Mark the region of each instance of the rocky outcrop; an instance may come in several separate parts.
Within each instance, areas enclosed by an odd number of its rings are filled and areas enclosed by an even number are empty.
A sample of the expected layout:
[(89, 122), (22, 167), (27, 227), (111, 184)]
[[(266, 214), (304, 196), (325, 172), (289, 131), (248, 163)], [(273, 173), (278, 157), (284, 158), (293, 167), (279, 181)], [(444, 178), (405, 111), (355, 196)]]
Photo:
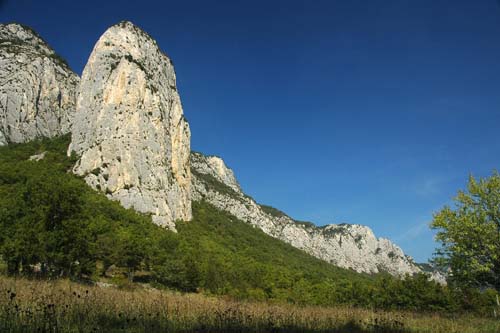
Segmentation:
[(195, 152), (191, 156), (192, 178), (192, 200), (205, 200), (220, 209), (227, 211), (238, 218), (259, 228), (267, 234), (279, 239), (316, 257), (341, 267), (350, 268), (358, 272), (375, 273), (384, 271), (396, 276), (401, 276), (421, 272), (420, 268), (396, 245), (384, 238), (376, 238), (371, 229), (365, 226), (348, 224), (330, 225), (318, 227), (311, 223), (296, 221), (277, 209), (257, 204), (254, 200), (242, 192), (234, 176), (233, 171), (226, 167), (222, 159), (214, 156), (205, 156)]
[(17, 24), (0, 24), (0, 145), (25, 142), (41, 137), (51, 137), (70, 132), (71, 119), (75, 109), (76, 94), (79, 78), (55, 52), (49, 45), (45, 42), (30, 28)]
[(450, 271), (442, 270), (435, 266), (431, 264), (427, 263), (419, 263), (418, 266), (422, 271), (430, 276), (430, 279), (442, 285), (446, 285), (447, 283), (447, 279), (449, 275)]
[(241, 192), (240, 186), (236, 179), (233, 171), (226, 166), (224, 161), (220, 157), (214, 156), (206, 156), (200, 153), (192, 152), (190, 160), (191, 165), (191, 169), (192, 169), (199, 173), (213, 176), (217, 180), (237, 192)]
[[(73, 170), (77, 174), (83, 176), (89, 185), (104, 192), (110, 199), (117, 200), (123, 205), (151, 215), (153, 222), (175, 230), (175, 220), (191, 220), (191, 200), (204, 200), (273, 236), (316, 257), (338, 266), (366, 273), (386, 272), (398, 276), (426, 271), (436, 281), (444, 283), (446, 275), (424, 265), (419, 266), (396, 245), (387, 239), (375, 237), (371, 229), (360, 225), (341, 224), (318, 227), (311, 223), (297, 221), (275, 208), (258, 204), (250, 197), (244, 194), (234, 174), (219, 157), (190, 152), (190, 129), (184, 117), (172, 63), (149, 35), (129, 22), (123, 22), (108, 29), (96, 44), (80, 80), (60, 57), (32, 30), (19, 24), (0, 25), (0, 145), (16, 142), (24, 142), (40, 137), (49, 137), (72, 132), (72, 140), (68, 153), (77, 152), (79, 159)], [(30, 161), (40, 161), (46, 156), (45, 152), (29, 157)]]
[(84, 69), (79, 90), (72, 134), (72, 142), (68, 152), (75, 152), (81, 156), (74, 169), (75, 174), (84, 176), (89, 185), (106, 193), (109, 198), (117, 200), (123, 205), (151, 215), (156, 224), (174, 228), (174, 220), (191, 220), (191, 204), (190, 193), (191, 175), (189, 166), (190, 144), (190, 132), (188, 124), (184, 117), (181, 103), (177, 88), (173, 64), (149, 35), (129, 22), (123, 22), (108, 29), (97, 42)]
[(38, 154), (32, 155), (29, 157), (29, 161), (33, 161), (37, 162), (43, 160), (45, 157), (47, 152), (45, 151), (43, 152)]

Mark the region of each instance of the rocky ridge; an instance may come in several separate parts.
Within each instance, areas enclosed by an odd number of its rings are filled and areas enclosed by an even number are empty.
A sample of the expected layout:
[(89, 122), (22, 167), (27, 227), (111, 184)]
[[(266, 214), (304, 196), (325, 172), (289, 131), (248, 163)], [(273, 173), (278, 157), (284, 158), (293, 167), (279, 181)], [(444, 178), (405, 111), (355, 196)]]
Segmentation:
[(318, 227), (311, 223), (295, 221), (284, 213), (271, 207), (257, 204), (253, 199), (242, 192), (232, 170), (227, 167), (222, 159), (214, 156), (204, 156), (198, 153), (192, 153), (191, 157), (192, 179), (192, 200), (205, 200), (220, 209), (229, 212), (238, 218), (259, 228), (269, 235), (279, 239), (316, 257), (341, 267), (353, 269), (358, 272), (370, 273), (387, 272), (396, 276), (411, 275), (422, 271), (414, 262), (411, 257), (405, 255), (402, 250), (388, 239), (376, 238), (371, 229), (365, 226), (346, 224), (333, 224), (322, 227)]
[(154, 223), (174, 229), (175, 220), (191, 220), (191, 204), (190, 193), (191, 175), (189, 166), (190, 144), (190, 133), (189, 126), (183, 115), (182, 105), (177, 91), (175, 71), (172, 62), (159, 48), (156, 42), (148, 34), (129, 22), (122, 22), (108, 29), (97, 42), (84, 69), (79, 89), (72, 133), (72, 142), (68, 152), (74, 152), (81, 156), (74, 169), (75, 173), (84, 177), (89, 185), (104, 192), (110, 199), (117, 200), (125, 207), (151, 214)]
[[(383, 271), (398, 276), (426, 271), (437, 281), (444, 282), (444, 275), (416, 264), (397, 246), (387, 239), (377, 238), (369, 228), (361, 225), (335, 224), (319, 227), (311, 223), (297, 221), (277, 209), (259, 204), (243, 192), (233, 172), (219, 157), (190, 152), (190, 133), (189, 126), (183, 115), (173, 64), (148, 34), (129, 22), (122, 22), (108, 29), (97, 42), (82, 75), (81, 85), (78, 77), (37, 34), (27, 27), (17, 24), (0, 25), (0, 145), (16, 142), (24, 142), (40, 137), (49, 137), (72, 132), (72, 143), (68, 151), (77, 153), (80, 157), (73, 171), (84, 177), (89, 185), (104, 192), (111, 199), (120, 201), (122, 205), (152, 215), (153, 222), (175, 230), (174, 220), (191, 220), (191, 200), (204, 200), (275, 237), (332, 264), (364, 273), (377, 273)], [(43, 153), (29, 158), (36, 161), (45, 158)]]
[(51, 137), (68, 133), (70, 129), (73, 115), (75, 108), (76, 94), (79, 78), (42, 38), (30, 28), (16, 23), (10, 24), (0, 24), (0, 76), (0, 145), (26, 142), (41, 137)]

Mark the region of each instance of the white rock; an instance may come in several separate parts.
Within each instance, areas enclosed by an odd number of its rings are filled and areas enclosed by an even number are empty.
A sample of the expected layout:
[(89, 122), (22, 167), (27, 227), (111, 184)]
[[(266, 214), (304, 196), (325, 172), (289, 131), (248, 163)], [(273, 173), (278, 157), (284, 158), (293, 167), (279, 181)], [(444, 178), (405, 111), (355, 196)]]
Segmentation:
[(29, 28), (18, 24), (0, 24), (0, 145), (25, 142), (41, 137), (51, 137), (68, 133), (71, 125), (71, 119), (75, 109), (76, 94), (79, 78), (35, 32)]
[(83, 72), (78, 97), (71, 144), (68, 152), (74, 151), (81, 156), (74, 169), (75, 174), (84, 176), (88, 184), (105, 192), (109, 198), (117, 200), (125, 207), (132, 207), (141, 212), (152, 214), (153, 222), (174, 229), (175, 220), (191, 220), (191, 206), (190, 191), (191, 177), (189, 165), (190, 145), (190, 132), (188, 124), (184, 117), (181, 103), (176, 84), (176, 78), (172, 62), (160, 49), (150, 36), (130, 22), (122, 22), (108, 29), (97, 42)]
[[(269, 235), (279, 239), (316, 257), (340, 267), (353, 269), (358, 272), (370, 273), (387, 272), (393, 275), (401, 277), (421, 272), (420, 268), (396, 245), (384, 238), (376, 238), (371, 229), (365, 226), (345, 224), (317, 227), (311, 223), (302, 223), (295, 221), (283, 213), (274, 214), (266, 213), (261, 206), (242, 192), (232, 172), (220, 158), (206, 157), (198, 153), (192, 153), (191, 158), (191, 166), (193, 170), (192, 183), (192, 200), (204, 200), (215, 206), (260, 229)], [(211, 179), (218, 181), (223, 185), (217, 190), (209, 184)]]
[(201, 173), (205, 174), (209, 174), (216, 178), (219, 181), (225, 184), (231, 188), (236, 191), (241, 191), (240, 186), (236, 179), (232, 170), (226, 166), (224, 161), (220, 157), (214, 156), (206, 156), (200, 153), (192, 152), (190, 162), (191, 160), (191, 168)]
[(45, 156), (47, 152), (45, 150), (44, 152), (30, 156), (29, 159), (31, 161), (35, 161), (37, 162), (45, 158)]
[(431, 274), (429, 276), (430, 280), (434, 281), (441, 285), (447, 285), (447, 281), (448, 275), (449, 274), (441, 272), (437, 270), (434, 270), (427, 274)]

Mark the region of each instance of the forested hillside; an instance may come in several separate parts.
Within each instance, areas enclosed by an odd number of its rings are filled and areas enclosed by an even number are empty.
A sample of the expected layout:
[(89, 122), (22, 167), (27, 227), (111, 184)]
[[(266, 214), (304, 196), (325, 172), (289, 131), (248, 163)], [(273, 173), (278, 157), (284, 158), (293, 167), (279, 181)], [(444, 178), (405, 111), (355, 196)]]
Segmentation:
[(494, 301), (494, 293), (471, 292), (465, 295), (431, 282), (423, 274), (401, 280), (385, 275), (369, 276), (333, 266), (272, 237), (203, 201), (193, 202), (193, 220), (189, 222), (177, 221), (178, 234), (151, 223), (151, 217), (124, 208), (101, 193), (89, 188), (83, 179), (69, 172), (76, 158), (66, 156), (69, 136), (20, 144), (14, 144), (0, 148), (0, 247), (5, 274), (50, 277), (69, 277), (79, 280), (104, 281), (132, 288), (136, 282), (148, 283), (156, 287), (229, 296), (239, 299), (265, 300), (290, 303), (327, 305), (346, 304), (364, 307), (449, 311), (489, 309)]

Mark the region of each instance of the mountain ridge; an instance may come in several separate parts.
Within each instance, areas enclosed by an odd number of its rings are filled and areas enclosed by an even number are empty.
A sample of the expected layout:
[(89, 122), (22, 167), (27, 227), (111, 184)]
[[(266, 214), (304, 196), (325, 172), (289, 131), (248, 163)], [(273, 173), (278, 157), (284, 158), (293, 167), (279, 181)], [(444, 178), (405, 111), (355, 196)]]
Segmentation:
[[(349, 268), (358, 272), (371, 273), (387, 272), (397, 276), (412, 275), (422, 271), (409, 256), (405, 255), (401, 249), (386, 238), (376, 238), (371, 229), (366, 226), (347, 224), (334, 224), (318, 227), (310, 222), (306, 223), (294, 220), (285, 213), (273, 207), (259, 204), (241, 191), (235, 191), (230, 192), (221, 190), (221, 186), (214, 186), (204, 177), (199, 174), (208, 175), (230, 188), (229, 184), (224, 184), (220, 174), (234, 174), (221, 158), (212, 156), (205, 158), (207, 164), (203, 165), (201, 154), (197, 153), (191, 156), (191, 164), (193, 179), (192, 198), (196, 200), (203, 199), (220, 209), (230, 212), (238, 218), (259, 228), (267, 234), (284, 241), (316, 257), (343, 268)], [(213, 158), (221, 159), (216, 163), (222, 167), (217, 171), (207, 166), (214, 163)], [(231, 182), (237, 182), (236, 177)]]
[(191, 220), (191, 200), (189, 196), (190, 172), (188, 165), (190, 146), (190, 134), (189, 125), (184, 118), (180, 97), (177, 91), (175, 71), (169, 58), (161, 51), (156, 42), (151, 36), (130, 22), (122, 21), (106, 30), (96, 43), (83, 72), (78, 97), (71, 143), (69, 152), (74, 151), (81, 156), (74, 169), (75, 173), (84, 177), (89, 185), (106, 193), (109, 198), (120, 201), (127, 208), (131, 207), (143, 213), (151, 213), (154, 223), (174, 229), (174, 223), (176, 219)]
[(70, 132), (75, 106), (76, 92), (79, 81), (78, 75), (73, 72), (65, 61), (29, 26), (14, 23), (0, 25), (0, 87), (0, 145), (25, 142), (41, 137), (52, 137)]
[[(72, 170), (95, 189), (104, 193), (110, 199), (118, 201), (126, 208), (133, 208), (140, 212), (150, 214), (154, 223), (175, 231), (175, 220), (191, 220), (191, 202), (204, 201), (261, 230), (266, 234), (283, 241), (317, 258), (340, 267), (371, 274), (386, 272), (399, 277), (421, 273), (422, 269), (394, 243), (384, 238), (377, 238), (368, 226), (349, 224), (334, 224), (318, 227), (313, 222), (295, 220), (278, 209), (258, 203), (243, 191), (232, 169), (218, 156), (207, 156), (190, 150), (190, 128), (183, 114), (182, 105), (176, 84), (176, 74), (171, 60), (151, 36), (131, 22), (123, 21), (108, 28), (95, 45), (75, 90), (70, 124), (56, 133), (43, 133), (38, 136), (50, 136), (72, 132), (72, 140), (67, 154), (75, 153), (80, 157)], [(8, 28), (2, 24), (0, 34)], [(9, 126), (15, 120), (5, 119)], [(43, 40), (35, 33), (32, 38)], [(42, 114), (50, 114), (50, 110), (43, 110)], [(3, 52), (0, 61), (7, 57)], [(25, 141), (34, 139), (26, 136)]]

